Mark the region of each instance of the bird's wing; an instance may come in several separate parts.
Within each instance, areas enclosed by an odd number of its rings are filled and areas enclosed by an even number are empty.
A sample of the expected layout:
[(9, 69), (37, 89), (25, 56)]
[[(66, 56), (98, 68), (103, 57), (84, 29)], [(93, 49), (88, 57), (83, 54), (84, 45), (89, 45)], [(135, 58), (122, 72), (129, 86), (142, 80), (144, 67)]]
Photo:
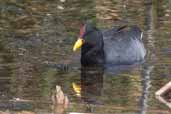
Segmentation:
[(122, 31), (128, 27), (127, 25), (122, 25), (124, 26), (120, 26), (114, 27), (112, 29), (113, 33), (116, 33)]
[(139, 27), (135, 26), (127, 27), (128, 26), (123, 26), (116, 29), (118, 30), (114, 32), (109, 35), (108, 38), (112, 39), (110, 40), (119, 39), (117, 38), (122, 39), (126, 39), (124, 38), (129, 39), (137, 39), (141, 41), (142, 39), (142, 34), (143, 36), (142, 32)]
[(113, 35), (123, 31), (127, 28), (127, 25), (123, 25), (125, 26), (115, 26), (110, 29), (104, 30), (102, 30), (103, 38), (105, 39), (109, 39), (113, 37)]

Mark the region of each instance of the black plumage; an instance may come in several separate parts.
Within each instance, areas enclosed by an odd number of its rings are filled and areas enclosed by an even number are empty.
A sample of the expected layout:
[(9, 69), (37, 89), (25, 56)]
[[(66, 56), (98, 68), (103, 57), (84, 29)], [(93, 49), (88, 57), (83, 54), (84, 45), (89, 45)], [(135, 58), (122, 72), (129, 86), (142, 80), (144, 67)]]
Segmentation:
[(81, 48), (81, 63), (83, 66), (94, 65), (114, 64), (115, 65), (123, 65), (132, 64), (143, 61), (146, 53), (142, 40), (142, 33), (140, 29), (136, 26), (126, 27), (128, 26), (114, 27), (113, 28), (106, 30), (100, 30), (91, 24), (85, 24), (84, 26), (84, 30), (82, 34), (82, 38), (84, 42)]

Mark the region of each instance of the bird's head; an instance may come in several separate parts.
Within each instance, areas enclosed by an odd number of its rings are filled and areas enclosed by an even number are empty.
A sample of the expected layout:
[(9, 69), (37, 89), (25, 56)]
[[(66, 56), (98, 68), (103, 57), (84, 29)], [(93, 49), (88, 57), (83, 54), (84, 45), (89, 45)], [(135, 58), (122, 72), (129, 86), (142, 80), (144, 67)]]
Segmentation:
[(91, 46), (96, 45), (98, 45), (96, 44), (100, 41), (99, 39), (99, 35), (102, 33), (99, 33), (99, 31), (93, 24), (87, 23), (85, 24), (82, 26), (81, 25), (79, 36), (73, 47), (73, 51), (75, 51), (80, 48), (85, 44), (87, 44)]

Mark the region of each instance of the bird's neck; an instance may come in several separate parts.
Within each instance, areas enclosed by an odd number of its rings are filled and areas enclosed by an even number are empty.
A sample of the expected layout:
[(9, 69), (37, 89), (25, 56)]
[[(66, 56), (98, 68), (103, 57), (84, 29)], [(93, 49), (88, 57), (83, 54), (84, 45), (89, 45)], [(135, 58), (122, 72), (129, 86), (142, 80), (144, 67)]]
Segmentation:
[(104, 54), (103, 45), (99, 47), (95, 47), (89, 44), (85, 44), (82, 48), (81, 53), (81, 61), (82, 65), (86, 66), (103, 64), (104, 62)]

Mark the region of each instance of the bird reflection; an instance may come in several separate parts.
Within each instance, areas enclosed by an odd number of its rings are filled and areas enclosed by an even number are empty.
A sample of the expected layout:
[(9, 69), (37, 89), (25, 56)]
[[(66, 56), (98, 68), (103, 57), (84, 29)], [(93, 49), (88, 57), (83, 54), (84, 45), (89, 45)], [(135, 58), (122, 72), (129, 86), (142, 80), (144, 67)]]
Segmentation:
[(101, 100), (100, 99), (101, 94), (102, 96), (103, 88), (103, 81), (104, 67), (102, 66), (90, 66), (86, 67), (85, 66), (83, 67), (82, 65), (81, 70), (81, 79), (80, 84), (73, 82), (75, 83), (72, 83), (73, 88), (74, 92), (75, 90), (76, 96), (80, 97), (82, 101), (86, 104), (86, 110), (84, 111), (89, 112), (93, 112), (93, 107), (91, 107), (91, 104), (99, 105), (103, 104)]
[(83, 102), (94, 103), (92, 104), (96, 103), (94, 104), (98, 103), (98, 101), (97, 97), (100, 96), (101, 96), (103, 87), (103, 80), (104, 68), (102, 66), (88, 67), (83, 67), (82, 65), (81, 72), (81, 93), (82, 99), (85, 101)]

